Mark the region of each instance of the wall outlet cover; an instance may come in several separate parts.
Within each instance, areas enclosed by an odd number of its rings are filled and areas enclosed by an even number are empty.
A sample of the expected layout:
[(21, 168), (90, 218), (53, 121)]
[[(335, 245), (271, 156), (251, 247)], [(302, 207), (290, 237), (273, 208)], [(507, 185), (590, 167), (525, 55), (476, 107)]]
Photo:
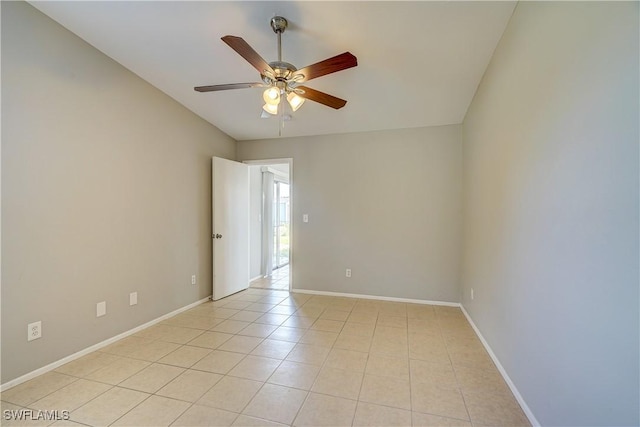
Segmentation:
[(106, 315), (106, 301), (102, 301), (102, 302), (97, 303), (96, 308), (96, 317), (100, 317)]
[(137, 292), (131, 292), (129, 296), (129, 302), (130, 306), (137, 305)]
[(28, 338), (27, 336), (28, 341), (30, 341), (41, 338), (42, 334), (42, 326), (41, 321), (39, 321), (28, 324)]

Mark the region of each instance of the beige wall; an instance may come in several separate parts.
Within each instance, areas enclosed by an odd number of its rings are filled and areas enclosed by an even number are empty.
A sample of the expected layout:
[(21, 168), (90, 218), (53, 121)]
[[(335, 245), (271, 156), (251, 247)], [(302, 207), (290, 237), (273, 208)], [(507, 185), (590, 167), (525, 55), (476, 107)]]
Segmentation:
[[(12, 379), (211, 294), (210, 156), (234, 158), (236, 142), (23, 2), (2, 2), (2, 383)], [(26, 337), (27, 323), (42, 320), (43, 338), (28, 343)], [(107, 316), (96, 318), (96, 302), (107, 301)], [(139, 305), (130, 308), (128, 304), (129, 293), (137, 290)], [(190, 285), (192, 273), (197, 275), (198, 285)]]
[[(638, 2), (519, 2), (464, 121), (464, 208), (463, 303), (541, 425), (639, 425), (639, 292), (638, 208), (639, 204), (638, 134)], [(470, 299), (471, 287), (476, 298)]]
[[(293, 266), (294, 288), (324, 291), (453, 302), (458, 302), (460, 294), (459, 281), (462, 155), (460, 126), (449, 126), (350, 134), (238, 142), (238, 160), (293, 158)], [(345, 278), (345, 268), (352, 268), (352, 278)], [(309, 214), (309, 223), (303, 223), (301, 216)]]

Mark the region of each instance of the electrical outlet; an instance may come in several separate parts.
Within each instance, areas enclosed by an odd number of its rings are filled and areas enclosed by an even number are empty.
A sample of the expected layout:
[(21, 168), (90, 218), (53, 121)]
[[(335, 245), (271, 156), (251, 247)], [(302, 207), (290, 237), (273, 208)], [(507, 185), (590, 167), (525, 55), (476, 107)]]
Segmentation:
[(352, 272), (351, 269), (347, 268), (346, 271), (346, 277), (349, 278), (352, 276)]
[(96, 308), (96, 317), (100, 317), (106, 315), (106, 301), (101, 302), (97, 303)]
[(39, 321), (32, 323), (28, 324), (28, 334), (27, 338), (29, 342), (30, 341), (41, 338), (42, 334), (42, 326), (41, 321)]
[(129, 294), (129, 302), (130, 306), (138, 305), (137, 304), (137, 292), (133, 292)]
[(196, 285), (196, 275), (192, 275), (191, 278), (191, 283), (192, 285)]
[(303, 214), (303, 221), (304, 223), (308, 223), (309, 219), (309, 218), (308, 214)]
[(474, 290), (475, 289), (471, 288), (470, 297), (471, 295), (471, 300), (475, 299), (474, 298)]

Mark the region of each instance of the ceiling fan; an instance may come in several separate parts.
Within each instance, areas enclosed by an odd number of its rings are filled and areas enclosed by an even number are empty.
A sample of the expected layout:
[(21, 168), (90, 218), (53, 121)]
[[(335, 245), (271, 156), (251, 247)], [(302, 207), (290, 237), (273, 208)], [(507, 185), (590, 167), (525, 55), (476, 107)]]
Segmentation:
[(293, 111), (295, 111), (303, 104), (306, 99), (337, 109), (343, 108), (347, 101), (300, 84), (322, 76), (357, 66), (357, 58), (348, 51), (341, 54), (299, 69), (287, 62), (282, 61), (281, 37), (288, 25), (288, 21), (284, 17), (276, 16), (270, 20), (271, 27), (277, 36), (278, 60), (268, 63), (243, 39), (235, 36), (227, 35), (221, 39), (254, 67), (260, 74), (261, 82), (239, 83), (204, 86), (195, 87), (194, 90), (200, 92), (208, 92), (235, 89), (260, 87), (268, 88), (263, 92), (264, 105), (263, 110), (270, 115), (278, 115), (278, 107), (282, 98), (286, 98)]

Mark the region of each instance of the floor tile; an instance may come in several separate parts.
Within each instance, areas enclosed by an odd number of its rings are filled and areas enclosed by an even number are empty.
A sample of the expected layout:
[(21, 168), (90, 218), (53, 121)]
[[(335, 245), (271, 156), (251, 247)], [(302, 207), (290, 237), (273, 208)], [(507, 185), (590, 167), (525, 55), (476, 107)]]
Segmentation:
[(325, 365), (321, 370), (312, 386), (311, 391), (324, 394), (356, 400), (358, 399), (363, 379), (363, 374), (355, 371), (347, 371), (339, 369), (330, 368)]
[(217, 350), (213, 350), (210, 354), (206, 356), (190, 368), (192, 369), (199, 370), (222, 374), (226, 374), (242, 360), (246, 356), (239, 353), (229, 352)]
[(180, 348), (158, 360), (158, 363), (166, 364), (186, 368), (188, 368), (192, 366), (211, 352), (210, 349), (192, 346), (185, 346), (180, 346)]
[(212, 331), (226, 333), (231, 334), (235, 334), (242, 330), (250, 324), (250, 322), (247, 322), (227, 319), (223, 322), (217, 325), (210, 330)]
[(253, 311), (261, 312), (265, 313), (269, 311), (274, 308), (276, 304), (254, 303), (253, 303), (247, 307), (246, 310)]
[(396, 407), (397, 408), (411, 410), (411, 390), (409, 381), (397, 378), (388, 377), (365, 374), (359, 399), (365, 402), (386, 406)]
[(55, 371), (55, 372), (78, 377), (84, 377), (120, 359), (118, 356), (106, 353), (98, 352), (93, 352), (89, 354), (59, 367)]
[(146, 344), (154, 343), (154, 340), (133, 335), (117, 341), (99, 350), (106, 353), (113, 354), (125, 357), (129, 357), (134, 352), (138, 350)]
[(262, 338), (266, 338), (277, 329), (277, 326), (273, 325), (256, 323), (252, 323), (238, 333), (239, 335), (257, 337)]
[(239, 415), (232, 425), (234, 426), (247, 427), (253, 427), (251, 426), (260, 427), (286, 427), (286, 425), (266, 420), (248, 416), (244, 415)]
[(344, 333), (344, 330), (338, 337), (335, 342), (333, 347), (336, 348), (357, 351), (365, 352), (369, 352), (372, 340), (372, 336), (367, 336), (349, 335)]
[(282, 314), (274, 313), (271, 311), (264, 314), (255, 321), (256, 323), (271, 324), (269, 325), (279, 326), (283, 324), (290, 316), (286, 314)]
[(158, 364), (153, 364), (119, 384), (119, 386), (148, 393), (154, 393), (183, 372), (185, 372), (183, 368), (173, 366)]
[(236, 335), (230, 339), (223, 344), (218, 348), (220, 350), (247, 354), (254, 350), (263, 340), (262, 338), (253, 337)]
[(190, 403), (180, 401), (158, 396), (151, 396), (114, 423), (113, 426), (149, 426), (153, 427), (169, 425), (179, 417), (184, 412), (189, 408)]
[(346, 322), (350, 314), (350, 311), (339, 310), (333, 309), (327, 309), (320, 315), (320, 319), (333, 320), (335, 321)]
[(298, 342), (302, 336), (306, 333), (306, 329), (294, 328), (283, 326), (281, 326), (272, 333), (269, 338), (285, 341), (294, 342)]
[(305, 317), (297, 315), (300, 312), (296, 312), (295, 315), (290, 316), (286, 321), (282, 323), (282, 326), (290, 327), (294, 328), (307, 329), (315, 322), (316, 318), (314, 317)]
[(15, 404), (21, 406), (26, 406), (63, 387), (78, 380), (77, 378), (59, 373), (55, 372), (49, 372), (23, 383), (3, 392), (1, 396), (3, 401)]
[(164, 321), (163, 323), (168, 325), (179, 326), (189, 328), (206, 330), (211, 328), (220, 323), (223, 320), (209, 317), (192, 315), (186, 313), (182, 313), (175, 316)]
[(109, 390), (112, 386), (102, 383), (82, 379), (69, 384), (46, 396), (28, 405), (31, 408), (41, 410), (67, 410), (72, 411), (78, 408), (94, 398)]
[(489, 426), (529, 426), (530, 424), (524, 413), (513, 396), (465, 393), (464, 398), (473, 424)]
[(149, 343), (141, 345), (131, 352), (128, 357), (148, 361), (154, 362), (179, 348), (180, 344), (161, 341), (154, 341)]
[(193, 427), (197, 426), (204, 427), (231, 426), (239, 414), (219, 409), (201, 405), (193, 405), (182, 414), (171, 426), (174, 427)]
[(399, 328), (408, 328), (407, 318), (403, 317), (389, 316), (380, 314), (377, 319), (376, 326), (383, 326)]
[(227, 319), (236, 314), (241, 310), (234, 309), (222, 308), (216, 308), (211, 311), (211, 316), (215, 317), (213, 318)]
[(331, 426), (336, 427), (351, 426), (355, 412), (356, 406), (356, 401), (314, 393), (310, 393), (294, 422), (293, 426)]
[(347, 321), (343, 327), (341, 332), (344, 334), (360, 336), (367, 337), (372, 337), (374, 333), (375, 329), (375, 319), (374, 322), (369, 324), (358, 323), (351, 321)]
[(317, 330), (308, 330), (306, 334), (300, 339), (300, 343), (316, 345), (321, 346), (331, 347), (337, 339), (338, 333), (334, 332), (321, 331)]
[(282, 362), (280, 360), (256, 356), (248, 355), (228, 373), (228, 375), (265, 382)]
[(289, 316), (296, 312), (297, 308), (293, 306), (280, 304), (275, 307), (268, 312), (268, 313), (285, 315)]
[(312, 365), (301, 363), (288, 361), (284, 360), (281, 364), (274, 372), (268, 380), (269, 383), (271, 383), (306, 390), (310, 390), (320, 370), (319, 366)]
[(316, 322), (313, 323), (310, 329), (315, 330), (339, 333), (342, 329), (345, 323), (346, 322), (333, 320), (319, 318)]
[(511, 395), (511, 391), (502, 377), (496, 369), (489, 370), (483, 369), (474, 369), (466, 367), (457, 367), (455, 370), (455, 375), (463, 393), (488, 394), (502, 394)]
[(414, 411), (412, 414), (412, 422), (414, 427), (472, 427), (471, 423), (467, 421), (456, 419), (441, 417), (435, 415), (419, 413)]
[(413, 411), (432, 414), (445, 417), (465, 420), (469, 420), (469, 416), (463, 399), (461, 393), (457, 390), (452, 390), (440, 388), (432, 384), (411, 382), (411, 401)]
[(317, 319), (322, 313), (325, 309), (324, 307), (314, 306), (308, 303), (298, 308), (295, 314), (295, 316), (303, 318)]
[(96, 371), (86, 377), (88, 379), (114, 385), (118, 384), (147, 367), (151, 365), (151, 362), (127, 358), (121, 358), (107, 366)]
[(107, 391), (71, 413), (71, 420), (85, 424), (95, 426), (108, 426), (143, 401), (149, 397), (150, 394), (118, 387), (114, 387)]
[(353, 424), (353, 426), (377, 426), (381, 427), (402, 426), (411, 426), (412, 422), (411, 411), (394, 408), (363, 402), (358, 402)]
[(187, 328), (160, 323), (142, 330), (136, 333), (135, 336), (147, 338), (155, 340), (160, 340), (180, 344), (184, 344), (202, 333), (203, 331), (199, 329)]
[(229, 411), (239, 413), (243, 410), (262, 386), (264, 384), (257, 381), (227, 376), (225, 376), (196, 403), (203, 405), (210, 406)]
[(230, 301), (222, 306), (222, 307), (231, 309), (235, 309), (242, 310), (252, 304), (251, 302), (236, 300), (232, 300), (234, 301)]
[(271, 339), (266, 339), (256, 347), (251, 353), (253, 355), (273, 358), (278, 359), (284, 359), (290, 352), (295, 346), (295, 343), (290, 342)]
[[(64, 406), (72, 409), (71, 420), (56, 421), (55, 426), (105, 425), (114, 422), (118, 425), (179, 425), (351, 425), (478, 426), (529, 426), (528, 420), (472, 328), (459, 308), (298, 294), (268, 288), (289, 285), (281, 270), (271, 278), (254, 282), (264, 288), (251, 288), (216, 302), (207, 302), (103, 348), (2, 393), (2, 410), (20, 409), (26, 406)], [(28, 425), (49, 425), (47, 420)]]
[(239, 311), (241, 312), (237, 313), (231, 317), (230, 316), (230, 320), (242, 321), (247, 322), (252, 322), (257, 321), (255, 320), (259, 318), (263, 315), (261, 313), (253, 311)]
[(405, 358), (400, 358), (388, 357), (384, 355), (370, 354), (367, 361), (366, 370), (367, 374), (392, 377), (403, 379), (409, 379), (409, 360)]
[(377, 355), (382, 357), (401, 358), (408, 358), (409, 354), (408, 347), (406, 343), (399, 342), (395, 342), (387, 338), (380, 338), (374, 336), (370, 349), (370, 354)]
[(198, 400), (222, 378), (222, 375), (201, 371), (191, 370), (187, 370), (160, 389), (155, 394), (183, 401), (194, 402)]
[(213, 332), (209, 331), (202, 334), (189, 342), (188, 345), (193, 346), (202, 347), (211, 349), (215, 349), (234, 336), (226, 333), (217, 332)]
[(328, 355), (330, 348), (298, 343), (285, 359), (285, 360), (316, 365), (322, 365)]
[(458, 390), (458, 383), (452, 367), (449, 363), (437, 363), (420, 360), (410, 360), (411, 378), (412, 383), (425, 383), (434, 385), (440, 388), (454, 390)]
[(338, 369), (363, 373), (364, 372), (368, 357), (368, 353), (334, 348), (330, 352), (325, 362), (325, 366)]
[(265, 384), (248, 405), (243, 412), (244, 414), (285, 424), (291, 424), (296, 416), (307, 395), (306, 391), (296, 389), (272, 384)]
[(347, 323), (357, 323), (369, 325), (373, 326), (376, 324), (378, 315), (377, 312), (361, 312), (355, 310), (354, 309), (347, 320)]

